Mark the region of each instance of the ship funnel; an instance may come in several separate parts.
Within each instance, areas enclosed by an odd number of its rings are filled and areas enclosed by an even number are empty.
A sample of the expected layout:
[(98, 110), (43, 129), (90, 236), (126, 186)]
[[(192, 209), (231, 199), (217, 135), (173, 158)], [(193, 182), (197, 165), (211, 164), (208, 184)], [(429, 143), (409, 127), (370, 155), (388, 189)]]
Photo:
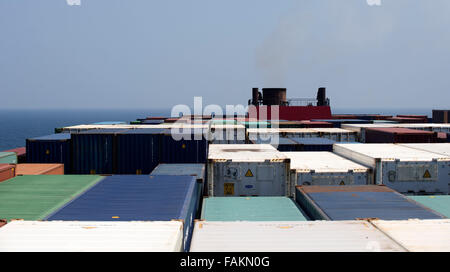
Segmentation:
[(327, 106), (328, 104), (328, 102), (326, 96), (326, 89), (325, 87), (321, 87), (318, 89), (317, 98), (317, 106)]

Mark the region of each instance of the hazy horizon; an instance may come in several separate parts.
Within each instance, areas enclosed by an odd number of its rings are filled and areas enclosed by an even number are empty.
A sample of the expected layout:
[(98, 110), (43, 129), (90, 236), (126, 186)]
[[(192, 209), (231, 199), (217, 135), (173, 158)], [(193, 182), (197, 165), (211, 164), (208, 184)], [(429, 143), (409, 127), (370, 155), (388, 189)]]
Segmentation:
[(37, 1), (16, 0), (0, 2), (0, 95), (3, 109), (166, 109), (178, 104), (193, 106), (193, 96), (203, 96), (203, 104), (246, 105), (251, 96), (251, 87), (286, 87), (288, 97), (316, 97), (317, 87), (326, 86), (333, 112), (340, 109), (434, 109), (449, 108), (450, 93), (447, 89), (450, 82), (447, 72), (450, 68), (450, 15), (450, 1), (442, 0), (429, 1), (411, 0), (381, 1), (381, 6), (369, 6), (366, 0), (335, 1), (331, 0), (291, 0), (275, 2), (269, 0), (231, 1), (159, 1), (81, 0), (81, 5), (69, 6), (65, 0), (53, 1)]

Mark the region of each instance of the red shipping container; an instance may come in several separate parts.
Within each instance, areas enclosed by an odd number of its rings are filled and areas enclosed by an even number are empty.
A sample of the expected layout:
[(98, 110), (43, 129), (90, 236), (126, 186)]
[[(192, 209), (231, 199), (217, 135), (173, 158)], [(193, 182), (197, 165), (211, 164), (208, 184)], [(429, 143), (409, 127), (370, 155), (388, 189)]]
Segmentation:
[(428, 123), (428, 120), (420, 119), (420, 118), (402, 117), (394, 117), (386, 119), (390, 121), (395, 121), (401, 123)]
[(366, 128), (365, 133), (365, 142), (368, 143), (433, 143), (437, 142), (437, 132), (419, 130), (404, 128)]
[(18, 175), (64, 175), (64, 164), (48, 164), (30, 163), (26, 163), (24, 164), (17, 164), (16, 167), (15, 174)]
[(0, 182), (7, 180), (14, 177), (15, 175), (15, 165), (11, 164), (0, 164)]

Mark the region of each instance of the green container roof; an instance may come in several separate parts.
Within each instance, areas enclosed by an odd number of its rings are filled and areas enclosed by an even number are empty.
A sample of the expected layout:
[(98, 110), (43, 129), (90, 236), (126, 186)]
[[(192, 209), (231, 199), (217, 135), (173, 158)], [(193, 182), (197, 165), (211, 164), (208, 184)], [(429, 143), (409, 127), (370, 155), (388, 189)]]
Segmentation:
[(208, 221), (305, 221), (307, 220), (297, 205), (292, 199), (285, 197), (212, 197), (208, 198), (204, 198), (203, 203), (201, 219)]
[(410, 198), (417, 202), (449, 218), (450, 218), (450, 195), (438, 195), (434, 196), (409, 196), (409, 199)]
[(103, 177), (94, 175), (26, 175), (16, 177), (0, 183), (0, 219), (8, 219), (41, 220), (104, 178)]
[(16, 164), (17, 162), (17, 154), (14, 152), (0, 152), (0, 163), (7, 163)]

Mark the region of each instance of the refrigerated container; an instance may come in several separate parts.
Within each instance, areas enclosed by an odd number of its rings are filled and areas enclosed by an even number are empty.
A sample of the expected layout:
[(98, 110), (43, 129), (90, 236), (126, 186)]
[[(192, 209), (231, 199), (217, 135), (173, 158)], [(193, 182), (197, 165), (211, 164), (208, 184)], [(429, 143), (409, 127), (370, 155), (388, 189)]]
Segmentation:
[(414, 194), (449, 194), (450, 157), (438, 154), (394, 144), (336, 144), (332, 147), (335, 153), (361, 164), (372, 168), (372, 176), (373, 184), (383, 184), (401, 193)]
[(314, 131), (318, 132), (319, 136), (319, 137), (333, 140), (337, 142), (355, 142), (357, 139), (357, 133), (353, 131), (348, 130), (339, 128), (313, 128)]
[(190, 252), (356, 252), (395, 251), (399, 252), (406, 251), (403, 247), (377, 229), (367, 221), (325, 221), (267, 222), (219, 222), (197, 221), (195, 224), (191, 248)]
[(291, 191), (294, 192), (295, 186), (298, 185), (364, 185), (368, 184), (368, 178), (370, 174), (370, 169), (362, 165), (356, 163), (330, 152), (287, 152), (283, 154), (290, 158), (290, 177)]
[(284, 196), (290, 194), (288, 183), (289, 159), (283, 154), (270, 145), (266, 144), (248, 144), (244, 145), (210, 145), (208, 160), (208, 188), (209, 196)]
[(279, 137), (276, 143), (272, 143), (272, 145), (270, 140), (266, 141), (260, 139), (254, 140), (250, 140), (251, 144), (270, 144), (278, 150), (283, 152), (300, 151), (300, 144), (297, 142), (289, 138), (283, 137)]
[(12, 221), (4, 227), (0, 229), (0, 252), (177, 252), (182, 251), (182, 222), (176, 221), (170, 221), (166, 222), (154, 221), (141, 222), (137, 221), (131, 222), (98, 222), (92, 221), (88, 222), (66, 221)]
[(306, 221), (307, 219), (298, 206), (291, 198), (285, 197), (263, 197), (207, 197), (203, 199), (201, 219), (209, 222), (214, 221)]
[(67, 174), (72, 173), (72, 159), (71, 134), (67, 133), (57, 133), (59, 134), (54, 134), (40, 137), (30, 138), (26, 140), (27, 158), (27, 163), (57, 163), (64, 164), (64, 172)]
[(354, 186), (297, 186), (295, 197), (296, 201), (309, 217), (315, 220), (352, 220), (372, 218), (376, 218), (386, 220), (399, 220), (415, 218), (422, 219), (441, 219), (446, 217), (420, 204), (385, 186), (375, 185), (356, 185)]
[(370, 221), (375, 227), (393, 239), (404, 248), (411, 252), (450, 252), (450, 219), (444, 219), (442, 220), (409, 220), (395, 221), (373, 220)]
[(63, 207), (46, 217), (46, 220), (85, 221), (165, 221), (178, 220), (183, 222), (183, 249), (188, 251), (192, 231), (193, 221), (195, 217), (197, 204), (200, 198), (198, 187), (199, 185), (194, 176), (173, 176), (119, 175), (108, 176), (84, 193)]
[(295, 137), (304, 138), (319, 137), (319, 132), (313, 129), (307, 128), (265, 128), (267, 129), (259, 128), (248, 128), (247, 131), (248, 139), (249, 141), (256, 140), (260, 140), (265, 141), (269, 140), (274, 137)]
[(41, 220), (51, 213), (91, 187), (104, 178), (103, 177), (94, 175), (26, 175), (24, 176), (18, 176), (0, 183), (0, 218), (9, 220), (13, 219), (36, 220)]
[(450, 156), (450, 143), (435, 143), (431, 144), (401, 144), (401, 146), (407, 147), (411, 148), (430, 152), (439, 154), (441, 155)]

